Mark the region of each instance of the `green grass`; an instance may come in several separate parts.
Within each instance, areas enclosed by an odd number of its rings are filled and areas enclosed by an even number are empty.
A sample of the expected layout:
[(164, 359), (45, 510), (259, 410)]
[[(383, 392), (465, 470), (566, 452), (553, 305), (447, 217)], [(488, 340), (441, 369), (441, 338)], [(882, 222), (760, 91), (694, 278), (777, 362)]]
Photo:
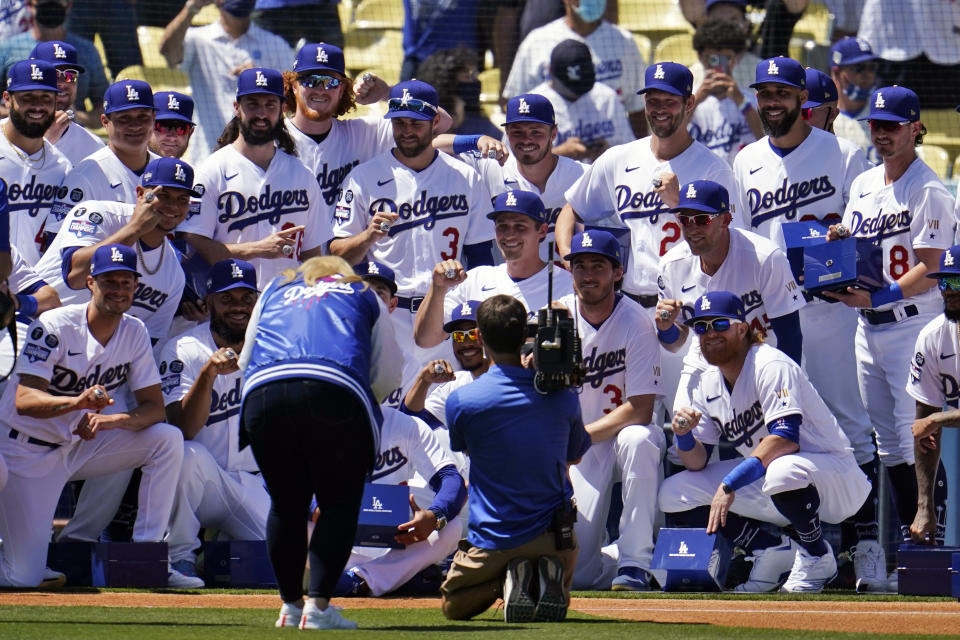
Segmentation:
[[(734, 628), (709, 625), (646, 623), (615, 620), (575, 613), (564, 623), (504, 624), (501, 611), (491, 610), (471, 622), (451, 622), (444, 619), (439, 610), (422, 609), (347, 610), (344, 616), (361, 624), (360, 631), (346, 632), (324, 631), (322, 637), (411, 639), (452, 638), (459, 640), (500, 638), (605, 639), (648, 638), (671, 640), (699, 640), (708, 638), (769, 639), (774, 633), (777, 640), (829, 638), (901, 638), (905, 636), (888, 636)], [(273, 629), (276, 611), (259, 609), (145, 608), (24, 606), (1, 606), (0, 611), (0, 638), (21, 640), (66, 638), (70, 640), (159, 639), (242, 640), (248, 638), (292, 638), (293, 629)], [(933, 638), (947, 636), (923, 636)]]

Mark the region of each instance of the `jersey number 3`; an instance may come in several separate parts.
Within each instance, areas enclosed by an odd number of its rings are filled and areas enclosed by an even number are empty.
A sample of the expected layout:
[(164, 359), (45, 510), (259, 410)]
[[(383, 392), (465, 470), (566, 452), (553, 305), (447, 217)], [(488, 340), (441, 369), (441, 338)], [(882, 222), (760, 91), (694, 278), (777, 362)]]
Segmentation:
[(444, 237), (450, 237), (450, 242), (447, 249), (439, 253), (442, 260), (455, 260), (458, 254), (459, 230), (454, 227), (449, 227), (443, 231), (441, 235)]

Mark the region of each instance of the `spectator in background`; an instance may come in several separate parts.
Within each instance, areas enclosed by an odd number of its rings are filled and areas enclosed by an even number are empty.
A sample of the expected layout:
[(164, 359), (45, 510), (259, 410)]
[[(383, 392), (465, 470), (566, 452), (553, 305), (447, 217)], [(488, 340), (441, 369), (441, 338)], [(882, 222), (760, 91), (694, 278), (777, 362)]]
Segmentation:
[(2, 4), (3, 8), (0, 12), (0, 40), (4, 40), (10, 37), (29, 30), (31, 25), (31, 18), (27, 6), (27, 0), (8, 0)]
[(461, 46), (471, 50), (477, 51), (477, 0), (403, 0), (404, 12), (403, 43), (404, 58), (401, 73), (401, 80), (408, 80), (413, 78), (420, 64), (433, 52), (443, 49), (449, 49)]
[[(684, 15), (691, 24), (698, 26), (709, 20), (720, 20), (739, 25), (739, 36), (743, 42), (744, 52), (733, 66), (730, 74), (738, 86), (748, 86), (754, 81), (756, 64), (762, 59), (748, 50), (751, 43), (751, 25), (746, 16), (746, 0), (680, 0), (680, 6)], [(691, 69), (694, 74), (694, 84), (699, 85), (702, 81), (703, 66), (695, 64)], [(729, 37), (734, 38), (738, 36), (732, 33)]]
[[(96, 128), (100, 126), (99, 117), (102, 112), (102, 97), (109, 84), (98, 52), (92, 42), (65, 28), (65, 21), (70, 9), (70, 0), (29, 0), (28, 7), (33, 23), (31, 29), (5, 40), (0, 45), (0, 84), (6, 84), (7, 71), (13, 63), (28, 58), (37, 43), (54, 40), (68, 42), (77, 49), (79, 62), (87, 70), (78, 80), (77, 98), (74, 104), (77, 122), (85, 126)], [(0, 106), (0, 116), (7, 116), (6, 107)], [(87, 112), (85, 104), (89, 98), (92, 108)]]
[(338, 8), (339, 0), (256, 0), (255, 10), (252, 17), (256, 24), (265, 30), (280, 36), (294, 49), (302, 38), (312, 42), (322, 42), (335, 45), (342, 48), (344, 43)]
[(439, 50), (429, 55), (417, 68), (416, 77), (437, 89), (440, 105), (450, 113), (454, 121), (453, 129), (449, 133), (487, 135), (500, 140), (504, 133), (484, 115), (480, 106), (481, 83), (478, 78), (478, 62), (476, 52), (463, 46), (459, 46), (455, 48)]
[(609, 147), (628, 142), (634, 139), (624, 108), (613, 89), (601, 83), (595, 82), (595, 69), (589, 47), (580, 40), (564, 40), (554, 48), (550, 58), (550, 78), (536, 87), (531, 92), (542, 95), (550, 101), (555, 110), (557, 134), (554, 144), (554, 153), (590, 163)]
[(864, 151), (871, 163), (875, 165), (880, 162), (880, 158), (872, 144), (868, 121), (859, 119), (867, 117), (869, 110), (868, 100), (877, 83), (877, 58), (868, 42), (859, 38), (847, 37), (833, 44), (830, 51), (831, 77), (838, 89), (838, 105), (840, 113), (834, 122), (835, 131), (838, 136), (852, 141)]
[[(293, 60), (293, 51), (282, 38), (250, 22), (255, 0), (188, 0), (184, 7), (167, 26), (159, 49), (171, 69), (178, 66), (189, 74), (194, 100), (203, 107), (198, 113), (197, 139), (194, 143), (190, 156), (195, 165), (212, 151), (223, 128), (232, 119), (237, 77), (243, 70), (255, 67), (287, 69)], [(190, 28), (191, 21), (201, 8), (214, 2), (219, 10), (220, 19), (208, 25)]]
[(572, 39), (585, 41), (593, 53), (596, 79), (616, 90), (626, 109), (631, 127), (636, 138), (645, 135), (646, 123), (643, 113), (643, 98), (636, 93), (643, 87), (644, 63), (631, 34), (627, 31), (604, 19), (606, 0), (564, 0), (566, 9), (565, 16), (532, 31), (521, 43), (503, 93), (505, 99), (530, 91), (549, 77), (550, 53), (562, 41)]
[(119, 72), (126, 67), (144, 64), (140, 49), (137, 31), (138, 19), (136, 2), (129, 0), (71, 0), (63, 4), (72, 4), (68, 22), (71, 31), (92, 42), (99, 33), (111, 77), (116, 77)]

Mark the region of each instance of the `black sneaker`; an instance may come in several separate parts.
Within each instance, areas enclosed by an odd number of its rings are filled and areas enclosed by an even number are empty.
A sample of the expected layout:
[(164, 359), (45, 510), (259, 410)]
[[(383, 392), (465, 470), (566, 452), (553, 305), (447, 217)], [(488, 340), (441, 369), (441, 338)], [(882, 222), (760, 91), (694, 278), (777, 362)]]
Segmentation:
[(531, 588), (534, 571), (533, 563), (528, 558), (514, 558), (508, 565), (503, 591), (504, 607), (504, 622), (530, 622), (534, 620), (534, 613), (536, 606), (531, 593)]
[(539, 599), (534, 612), (534, 620), (538, 621), (557, 622), (563, 621), (566, 616), (568, 603), (564, 593), (563, 582), (564, 569), (561, 560), (554, 556), (543, 556), (538, 559), (540, 592)]

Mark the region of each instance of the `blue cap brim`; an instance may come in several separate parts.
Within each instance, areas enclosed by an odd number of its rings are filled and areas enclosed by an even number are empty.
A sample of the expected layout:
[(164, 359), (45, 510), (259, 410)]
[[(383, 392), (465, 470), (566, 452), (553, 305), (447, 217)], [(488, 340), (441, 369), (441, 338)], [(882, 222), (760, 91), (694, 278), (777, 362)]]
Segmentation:
[(236, 282), (216, 290), (208, 290), (206, 294), (214, 294), (219, 293), (233, 289), (238, 288), (244, 288), (249, 289), (255, 291), (259, 293), (259, 288), (251, 287), (248, 283), (242, 282)]
[(192, 188), (185, 187), (184, 185), (175, 182), (163, 181), (152, 182), (152, 181), (148, 184), (140, 184), (144, 188), (161, 186), (167, 188), (175, 188), (187, 191), (192, 197), (199, 198), (203, 196), (203, 193), (199, 192)]
[(857, 119), (861, 121), (878, 120), (894, 122), (912, 122), (909, 118), (889, 113), (883, 113), (881, 114), (873, 114)]
[(196, 126), (197, 123), (194, 122), (185, 116), (181, 114), (170, 112), (160, 111), (158, 108), (155, 120), (158, 121), (175, 120), (185, 122)]
[(856, 54), (838, 64), (830, 65), (833, 67), (849, 66), (863, 62), (879, 59), (877, 55), (869, 53), (862, 53), (860, 54)]
[(151, 109), (149, 110), (157, 111), (156, 107), (152, 105), (134, 104), (125, 104), (115, 108), (110, 108), (104, 111), (105, 114), (108, 114), (116, 112), (138, 108)]
[(779, 79), (768, 79), (757, 82), (755, 82), (749, 85), (749, 88), (753, 88), (755, 89), (761, 85), (771, 83), (775, 84), (779, 84), (792, 87), (797, 88), (804, 91), (806, 87), (795, 83)]
[(683, 324), (687, 326), (692, 326), (694, 322), (704, 319), (715, 318), (726, 318), (732, 320), (744, 321), (741, 318), (735, 315), (720, 313), (706, 313), (708, 314), (696, 315), (684, 320)]
[(528, 212), (517, 210), (508, 210), (496, 210), (489, 212), (486, 216), (488, 219), (493, 220), (501, 214), (507, 213), (511, 213), (525, 216), (534, 220), (540, 224), (547, 224), (544, 220)]
[(387, 278), (380, 275), (374, 274), (360, 274), (360, 278), (364, 280), (373, 279), (379, 280), (388, 286), (390, 290), (392, 295), (396, 295), (398, 288), (395, 282)]
[(647, 85), (636, 93), (642, 95), (651, 90), (660, 90), (675, 95), (682, 96), (687, 95), (672, 85), (655, 81)]
[(693, 202), (695, 203), (688, 203), (682, 204), (675, 208), (670, 209), (670, 212), (675, 213), (679, 213), (685, 210), (692, 210), (710, 214), (716, 214), (727, 213), (727, 211), (721, 211), (704, 204)]
[(942, 277), (955, 277), (960, 276), (960, 271), (936, 271), (938, 272), (928, 273), (927, 272), (926, 277), (932, 279), (938, 279)]
[(523, 122), (530, 122), (544, 124), (550, 126), (556, 126), (556, 123), (533, 117), (527, 116), (521, 116), (505, 121), (502, 126), (505, 126), (509, 124)]
[(91, 273), (91, 276), (94, 277), (108, 273), (119, 271), (123, 271), (130, 272), (137, 276), (138, 278), (141, 277), (141, 273), (134, 269), (124, 266), (117, 266), (113, 266), (113, 267), (101, 270), (95, 273)]
[(410, 111), (389, 111), (384, 115), (384, 119), (402, 118), (408, 118), (420, 120), (432, 120), (434, 116), (429, 116), (420, 112)]
[(345, 77), (346, 76), (345, 71), (337, 68), (320, 64), (313, 65), (303, 68), (299, 68), (294, 72), (298, 75), (311, 72), (322, 71), (332, 72)]
[(605, 253), (581, 249), (577, 251), (572, 251), (564, 256), (563, 255), (563, 260), (568, 261), (572, 258), (578, 255), (597, 255), (608, 259), (614, 262), (616, 266), (622, 266), (619, 257), (614, 257)]
[(39, 90), (46, 91), (59, 92), (59, 89), (45, 84), (33, 83), (35, 84), (20, 85), (13, 88), (8, 87), (7, 91), (12, 92), (18, 92)]
[(284, 94), (264, 89), (259, 89), (255, 90), (250, 90), (241, 92), (237, 92), (236, 99), (244, 96), (251, 95), (263, 94), (276, 96), (282, 100), (285, 100), (286, 96)]

